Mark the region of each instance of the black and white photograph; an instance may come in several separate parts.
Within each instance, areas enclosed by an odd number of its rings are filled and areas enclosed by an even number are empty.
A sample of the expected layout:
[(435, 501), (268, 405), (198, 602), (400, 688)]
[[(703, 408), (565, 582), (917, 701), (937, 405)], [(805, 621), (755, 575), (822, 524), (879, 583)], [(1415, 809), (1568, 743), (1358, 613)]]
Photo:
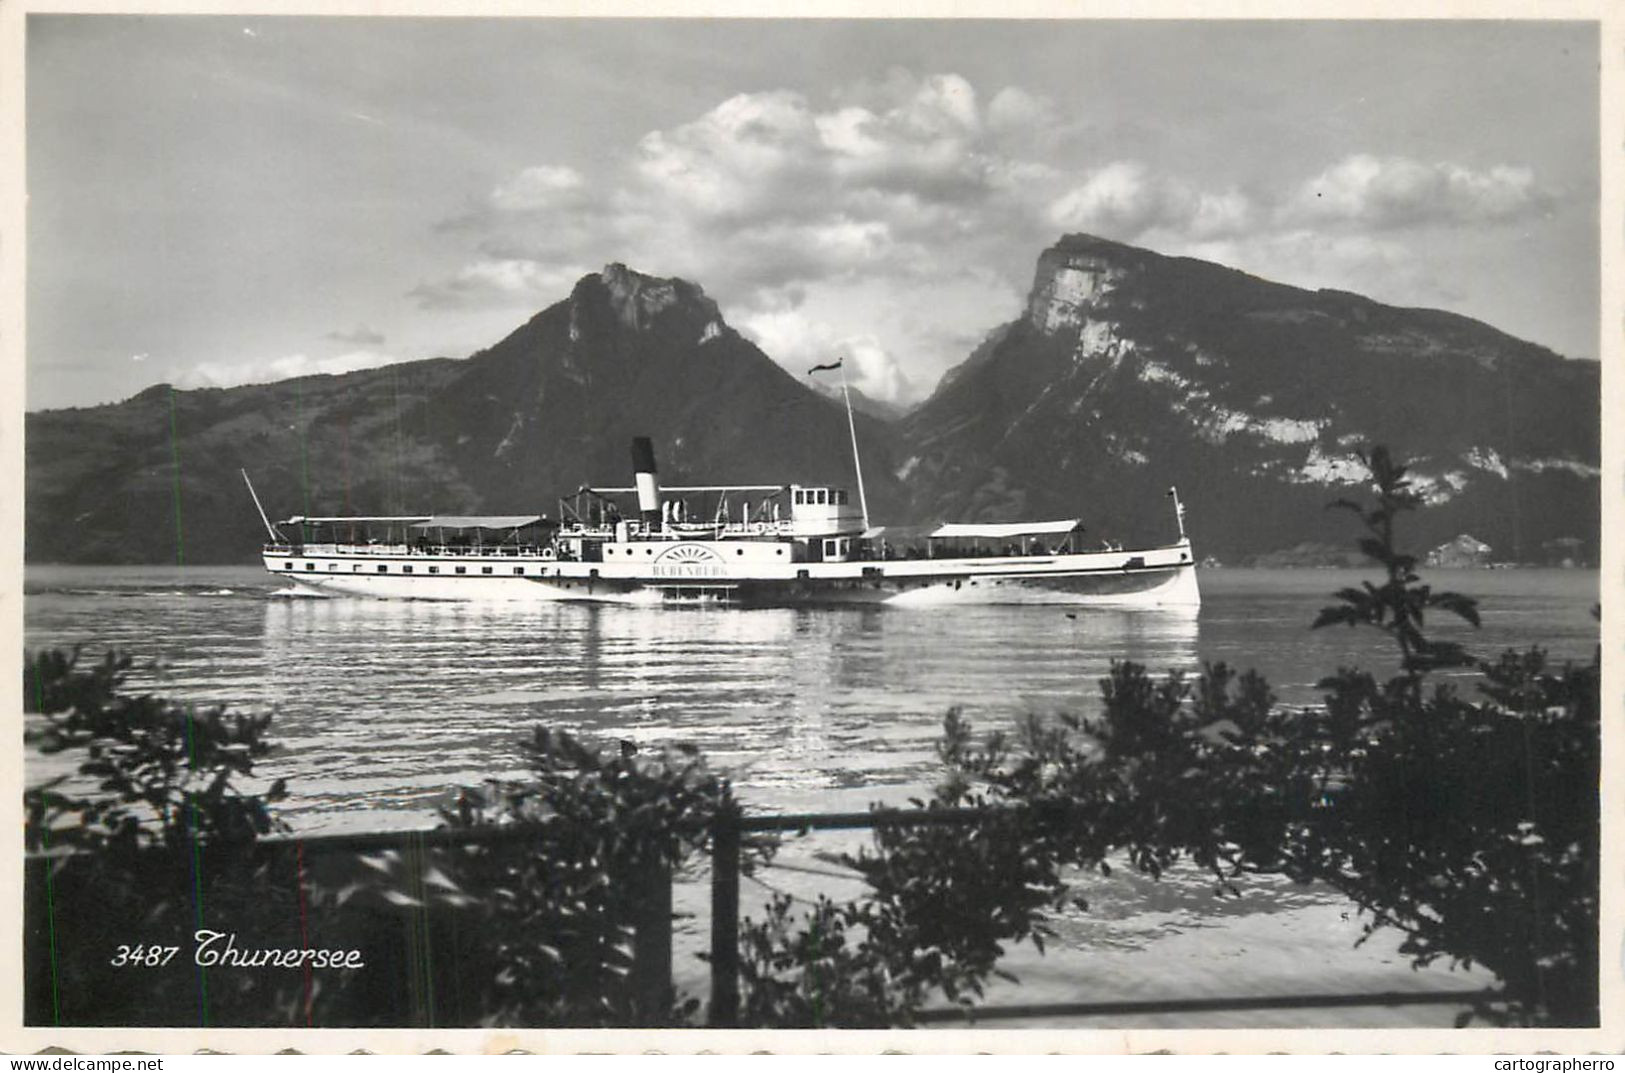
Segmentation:
[(21, 685), (14, 1051), (213, 1048), (248, 1053), (524, 1049), (1258, 1051), (1551, 1049), (1618, 1050), (1620, 934), (1605, 921), (1602, 712), (1621, 557), (1603, 536), (1620, 484), (1601, 421), (1621, 323), (1603, 271), (1616, 257), (1619, 130), (1601, 113), (1621, 37), (1601, 6), (1554, 18), (1125, 17), (1129, 12), (674, 10), (338, 6), (299, 14), (207, 3), (171, 10), (11, 8), (20, 199), (5, 235), (24, 332), (12, 338), (16, 614)]

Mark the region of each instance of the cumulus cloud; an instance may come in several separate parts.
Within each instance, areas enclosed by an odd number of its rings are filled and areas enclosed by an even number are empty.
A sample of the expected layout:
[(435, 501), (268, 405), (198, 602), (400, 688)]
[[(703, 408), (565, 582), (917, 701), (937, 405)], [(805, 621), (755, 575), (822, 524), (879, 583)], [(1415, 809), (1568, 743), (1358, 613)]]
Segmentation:
[(1538, 186), (1531, 168), (1506, 165), (1475, 169), (1452, 163), (1425, 163), (1402, 157), (1381, 157), (1359, 154), (1347, 157), (1300, 185), (1284, 207), (1283, 216), (1288, 221), (1388, 229), (1435, 225), (1467, 225), (1509, 221), (1544, 212), (1552, 205), (1552, 194)]
[(1018, 87), (1011, 86), (999, 90), (989, 103), (987, 111), (987, 124), (996, 131), (1026, 131), (1047, 132), (1056, 128), (1058, 124), (1055, 108), (1048, 99), (1030, 93)]
[(539, 165), (524, 169), (510, 181), (498, 186), (490, 195), (490, 204), (498, 210), (512, 212), (542, 211), (570, 204), (584, 188), (583, 176), (572, 167), (553, 165)]
[(483, 306), (530, 305), (555, 301), (568, 291), (570, 286), (588, 270), (578, 265), (548, 265), (534, 260), (519, 258), (483, 258), (465, 265), (451, 278), (439, 282), (421, 284), (408, 293), (424, 309), (463, 309)]
[(1209, 242), (1186, 242), (1171, 238), (1160, 247), (1165, 252), (1204, 259), (1306, 288), (1327, 288), (1354, 292), (1384, 300), (1411, 303), (1423, 302), (1448, 304), (1462, 297), (1447, 281), (1441, 280), (1411, 244), (1392, 235), (1348, 233), (1320, 228), (1287, 228)]
[[(797, 308), (785, 307), (748, 314), (739, 326), (741, 331), (759, 347), (799, 374), (816, 364), (826, 364), (836, 358), (844, 358), (847, 381), (854, 388), (873, 398), (889, 401), (909, 401), (917, 395), (913, 384), (897, 359), (874, 334), (844, 334), (839, 327)], [(839, 382), (831, 379), (824, 386)]]
[(334, 375), (392, 364), (404, 360), (401, 356), (368, 349), (359, 349), (335, 355), (314, 357), (301, 353), (287, 355), (267, 362), (251, 364), (223, 362), (205, 362), (183, 371), (171, 378), (178, 388), (231, 387), (245, 384), (266, 383), (312, 375)]
[(1241, 233), (1253, 226), (1255, 213), (1249, 199), (1238, 191), (1202, 192), (1176, 177), (1154, 174), (1144, 163), (1119, 160), (1091, 172), (1078, 184), (1056, 199), (1049, 207), (1048, 218), (1063, 229), (1088, 231), (1130, 242), (1154, 230), (1177, 233), (1199, 240)]
[(613, 260), (653, 274), (684, 276), (706, 287), (732, 322), (792, 371), (844, 348), (866, 394), (905, 402), (967, 353), (992, 325), (1017, 316), (1036, 254), (1065, 231), (1086, 231), (1172, 253), (1204, 256), (1283, 281), (1393, 294), (1397, 285), (1437, 294), (1421, 267), (1418, 230), (1511, 221), (1543, 208), (1551, 201), (1530, 169), (1509, 164), (1483, 168), (1360, 155), (1329, 163), (1320, 173), (1240, 188), (1126, 159), (1089, 161), (1057, 104), (1018, 86), (976, 86), (959, 74), (893, 71), (879, 81), (847, 86), (822, 101), (785, 88), (736, 94), (684, 122), (648, 132), (591, 175), (557, 161), (534, 164), (494, 184), (441, 229), (468, 234), (470, 248), (462, 266), (409, 292), (427, 310), (533, 310), (564, 297), (578, 276)]

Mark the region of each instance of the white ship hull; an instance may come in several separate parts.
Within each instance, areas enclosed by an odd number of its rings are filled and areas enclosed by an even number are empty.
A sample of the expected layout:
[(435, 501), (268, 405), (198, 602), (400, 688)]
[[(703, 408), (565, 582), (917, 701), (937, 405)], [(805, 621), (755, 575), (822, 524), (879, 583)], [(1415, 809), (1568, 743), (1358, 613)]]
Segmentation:
[(1076, 606), (1198, 606), (1200, 597), (1189, 541), (1152, 549), (1022, 556), (795, 562), (788, 543), (724, 541), (639, 542), (605, 546), (602, 562), (564, 561), (539, 554), (487, 555), (341, 545), (310, 545), (266, 550), (266, 569), (303, 595), (455, 601), (569, 601), (641, 604), (720, 604), (754, 606), (879, 604), (912, 607), (976, 604), (1042, 604)]

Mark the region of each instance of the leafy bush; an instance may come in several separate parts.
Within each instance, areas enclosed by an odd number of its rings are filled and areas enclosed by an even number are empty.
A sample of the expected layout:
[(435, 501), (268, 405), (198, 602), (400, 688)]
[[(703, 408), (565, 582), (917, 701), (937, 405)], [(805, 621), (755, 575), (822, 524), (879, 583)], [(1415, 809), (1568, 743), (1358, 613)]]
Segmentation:
[[(1044, 913), (1068, 900), (1067, 868), (1107, 872), (1118, 853), (1152, 877), (1183, 858), (1210, 869), (1224, 893), (1251, 872), (1329, 883), (1365, 913), (1365, 932), (1397, 927), (1413, 963), (1482, 964), (1500, 979), (1503, 997), (1475, 1012), (1500, 1023), (1571, 1025), (1597, 1024), (1599, 666), (1550, 667), (1539, 648), (1484, 660), (1426, 634), (1427, 616), (1439, 611), (1478, 623), (1474, 601), (1420, 583), (1414, 558), (1395, 549), (1395, 520), (1420, 503), (1400, 466), (1378, 447), (1369, 459), (1376, 504), (1338, 503), (1358, 515), (1367, 532), (1359, 547), (1385, 570), (1383, 581), (1341, 591), (1314, 624), (1379, 628), (1395, 640), (1399, 672), (1385, 679), (1347, 667), (1321, 681), (1325, 704), (1300, 711), (1279, 706), (1263, 676), (1211, 663), (1193, 680), (1176, 671), (1155, 678), (1132, 661), (1112, 665), (1098, 718), (1028, 719), (1014, 736), (993, 733), (978, 745), (957, 710), (949, 714), (940, 751), (948, 774), (927, 806), (972, 806), (988, 813), (976, 827), (877, 828), (874, 848), (846, 858), (871, 888), (850, 904), (820, 902), (795, 921), (782, 899), (744, 929), (744, 1007), (750, 1024), (906, 1025), (935, 993), (970, 1007), (1009, 942), (1044, 943)], [(1433, 672), (1464, 667), (1480, 673), (1476, 701)]]
[[(47, 652), (25, 659), (25, 708), (39, 716), (27, 737), (42, 753), (79, 762), (24, 793), (28, 848), (40, 856), (29, 863), (27, 963), (29, 1023), (156, 1025), (662, 1025), (690, 1020), (698, 1003), (631, 984), (639, 920), (657, 931), (670, 925), (670, 874), (706, 847), (716, 811), (736, 806), (727, 787), (689, 747), (642, 754), (625, 743), (601, 750), (542, 727), (521, 744), (536, 776), (463, 792), (442, 819), (471, 834), (470, 844), (439, 848), (407, 843), (399, 851), (306, 853), (299, 842), (261, 843), (258, 836), (283, 829), (269, 809), (287, 790), (280, 780), (258, 793), (248, 792), (255, 762), (269, 754), (268, 716), (230, 716), (124, 690), (131, 659), (113, 654), (85, 668), (76, 653)], [(318, 974), (204, 970), (190, 963), (194, 930), (237, 932), (246, 947), (356, 949), (365, 954), (364, 970)], [(161, 967), (112, 963), (118, 948), (179, 948)], [(524, 825), (520, 839), (480, 839), (497, 826)], [(747, 864), (766, 857), (770, 842), (747, 844)]]
[[(394, 853), (375, 856), (389, 902), (435, 912), (443, 926), (480, 939), (459, 949), (459, 1001), (485, 1025), (654, 1026), (687, 1023), (699, 1002), (637, 986), (633, 976), (638, 922), (654, 930), (670, 927), (670, 876), (707, 848), (716, 815), (738, 807), (726, 782), (709, 770), (697, 751), (687, 745), (642, 754), (629, 743), (594, 748), (563, 732), (539, 727), (520, 746), (530, 762), (533, 778), (464, 790), (442, 816), (447, 825), (475, 833), (506, 825), (523, 825), (527, 834), (520, 843), (479, 843), (436, 851), (413, 863)], [(745, 845), (747, 868), (771, 852), (772, 842), (758, 840)]]
[(131, 658), (110, 653), (97, 665), (81, 669), (78, 649), (69, 654), (55, 649), (25, 658), (23, 710), (41, 715), (44, 725), (28, 728), (24, 740), (46, 755), (82, 751), (86, 758), (73, 770), (24, 791), (26, 845), (30, 851), (59, 848), (127, 853), (136, 849), (247, 843), (277, 827), (267, 806), (286, 794), (281, 779), (260, 794), (244, 793), (233, 780), (252, 778), (253, 764), (270, 750), (264, 735), (271, 716), (228, 716), (221, 706), (203, 711), (149, 695), (123, 693)]
[(265, 737), (269, 717), (228, 716), (222, 708), (200, 711), (156, 697), (125, 692), (131, 659), (112, 654), (87, 668), (77, 650), (24, 656), (23, 708), (32, 714), (24, 739), (46, 756), (80, 757), (70, 769), (24, 790), (25, 844), (30, 851), (50, 853), (28, 864), (25, 931), (26, 1019), (31, 1023), (116, 1024), (207, 1024), (209, 1018), (265, 1017), (278, 1002), (244, 978), (214, 978), (215, 987), (183, 956), (160, 970), (116, 962), (119, 948), (177, 947), (190, 953), (192, 931), (211, 919), (250, 915), (266, 924), (259, 936), (291, 945), (299, 917), (266, 895), (267, 862), (251, 853), (257, 838), (278, 828), (268, 806), (286, 792), (280, 780), (258, 793), (242, 788), (271, 747)]
[[(1048, 933), (1041, 910), (1059, 905), (1067, 890), (1058, 870), (1063, 861), (1034, 844), (1040, 831), (1059, 828), (1040, 817), (993, 808), (982, 794), (957, 781), (949, 781), (928, 801), (914, 801), (920, 809), (970, 809), (978, 813), (971, 824), (876, 825), (872, 847), (839, 858), (866, 881), (866, 895), (843, 903), (820, 898), (797, 918), (787, 897), (775, 897), (759, 922), (747, 917), (741, 924), (741, 1024), (762, 1027), (881, 1027), (912, 1024), (915, 1014), (937, 995), (968, 1008), (982, 996), (990, 975), (1013, 979), (996, 967), (1008, 944), (1027, 941), (1042, 949)], [(950, 759), (957, 744), (952, 738), (940, 751)]]

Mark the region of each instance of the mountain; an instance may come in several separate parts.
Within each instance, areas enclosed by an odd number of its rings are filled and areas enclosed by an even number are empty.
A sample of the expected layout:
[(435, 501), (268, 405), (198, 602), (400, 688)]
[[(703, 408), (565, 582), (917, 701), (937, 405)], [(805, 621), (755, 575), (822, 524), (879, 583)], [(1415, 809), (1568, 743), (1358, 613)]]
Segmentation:
[[(1325, 504), (1358, 488), (1357, 449), (1378, 442), (1409, 459), (1430, 506), (1405, 522), (1405, 545), (1422, 550), (1471, 533), (1497, 561), (1596, 560), (1599, 531), (1599, 371), (1455, 314), (1386, 306), (1347, 292), (1302, 290), (1209, 264), (1074, 234), (1042, 253), (1023, 316), (994, 330), (925, 402), (904, 415), (853, 392), (871, 514), (884, 523), (1082, 517), (1091, 534), (1117, 542), (1166, 541), (1176, 532), (1167, 487), (1178, 485), (1198, 554), (1228, 562), (1315, 562), (1351, 548), (1351, 518)], [(264, 534), (237, 470), (247, 468), (270, 514), (556, 513), (556, 500), (586, 483), (628, 485), (630, 437), (652, 436), (663, 483), (852, 483), (846, 416), (832, 385), (790, 375), (730, 327), (698, 285), (609, 265), (490, 348), (469, 356), (226, 389), (182, 391), (161, 384), (119, 404), (26, 415), (26, 556), (33, 562), (250, 562)]]
[[(854, 413), (867, 415), (883, 422), (895, 422), (906, 416), (909, 411), (907, 406), (868, 395), (857, 388), (848, 386), (848, 392)], [(813, 385), (819, 392), (844, 407), (839, 381), (814, 380)]]
[[(786, 372), (726, 324), (714, 303), (691, 282), (645, 276), (617, 264), (579, 280), (569, 298), (546, 309), (493, 346), (461, 361), (440, 359), (262, 385), (184, 392), (161, 384), (117, 405), (29, 414), (26, 419), (26, 555), (36, 562), (250, 562), (264, 534), (237, 469), (246, 468), (272, 518), (291, 514), (556, 513), (556, 499), (586, 483), (630, 485), (629, 441), (637, 433), (653, 437), (663, 483), (852, 483), (846, 413), (832, 401)], [(896, 511), (902, 502), (891, 427), (861, 413), (857, 420), (871, 509)]]
[(1085, 235), (1070, 235), (1041, 255), (1024, 315), (998, 328), (900, 424), (908, 455), (899, 472), (912, 490), (910, 514), (961, 520), (1082, 515), (1095, 533), (1134, 541), (1170, 538), (1175, 526), (1165, 488), (1176, 484), (1189, 510), (1188, 526), (1199, 552), (1230, 562), (1304, 544), (1348, 545), (1350, 516), (1325, 510), (1327, 502), (1357, 489), (1359, 448), (1379, 442), (1414, 463), (1413, 474), (1429, 505), (1404, 523), (1407, 545), (1426, 549), (1467, 531), (1491, 545), (1495, 560), (1535, 560), (1550, 541), (1578, 537), (1595, 562), (1600, 522), (1599, 365), (1566, 359), (1467, 318), (1433, 310), (1395, 308), (1346, 292), (1293, 288), (1204, 261), (1171, 257)]

